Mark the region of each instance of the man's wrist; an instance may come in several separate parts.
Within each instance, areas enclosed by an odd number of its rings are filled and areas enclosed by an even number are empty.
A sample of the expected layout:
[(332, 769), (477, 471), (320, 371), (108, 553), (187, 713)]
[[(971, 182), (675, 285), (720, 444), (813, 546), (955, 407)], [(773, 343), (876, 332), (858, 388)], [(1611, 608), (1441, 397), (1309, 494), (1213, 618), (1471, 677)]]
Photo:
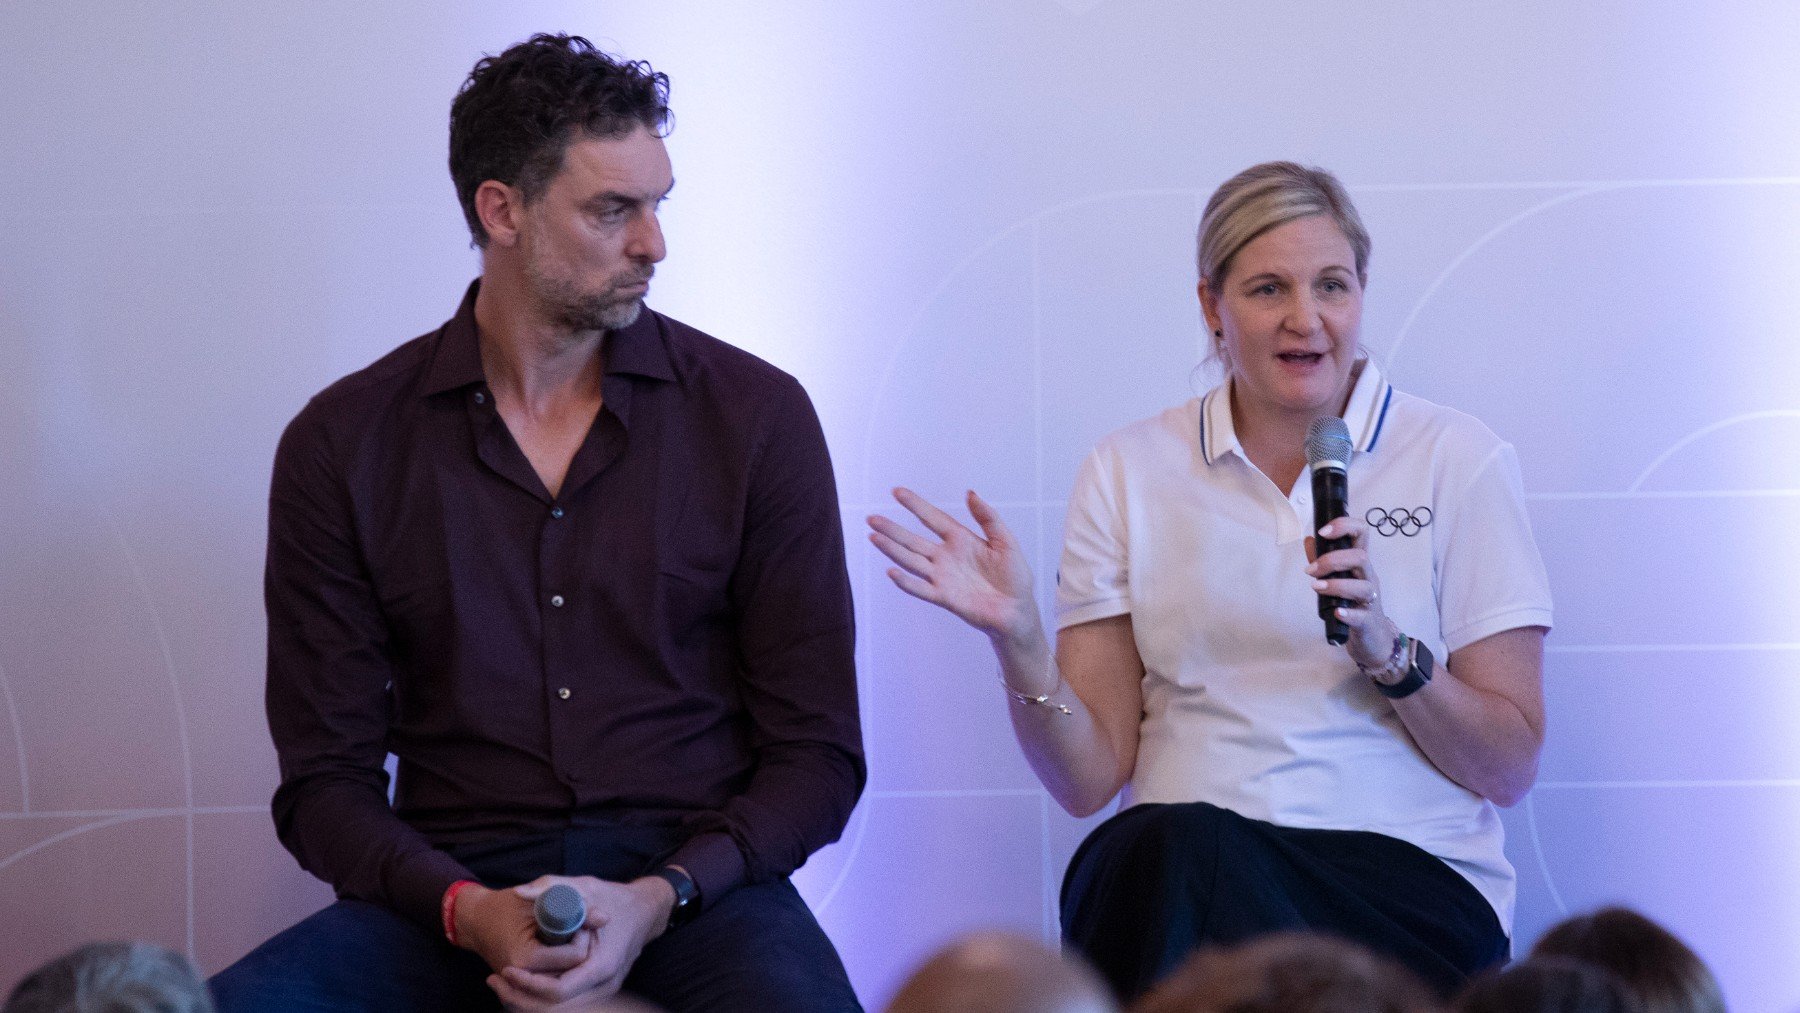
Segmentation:
[(478, 902), (478, 895), (489, 891), (480, 884), (472, 880), (458, 880), (445, 890), (442, 901), (442, 919), (444, 935), (453, 946), (466, 949), (474, 949), (469, 940), (467, 913), (470, 907)]
[(652, 871), (651, 876), (663, 882), (672, 895), (672, 901), (665, 912), (664, 931), (683, 925), (698, 914), (701, 902), (698, 885), (684, 866), (677, 864), (668, 864)]
[(651, 904), (649, 938), (655, 938), (669, 929), (672, 914), (679, 898), (673, 886), (659, 875), (651, 874), (640, 878), (631, 885), (644, 891)]

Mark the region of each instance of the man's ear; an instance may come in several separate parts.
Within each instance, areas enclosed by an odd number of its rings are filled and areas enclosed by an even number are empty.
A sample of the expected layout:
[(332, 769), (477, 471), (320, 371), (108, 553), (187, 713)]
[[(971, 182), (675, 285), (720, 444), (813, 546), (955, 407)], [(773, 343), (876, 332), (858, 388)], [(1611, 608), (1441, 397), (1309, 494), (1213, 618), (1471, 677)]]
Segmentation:
[(510, 248), (518, 243), (524, 208), (522, 193), (515, 187), (491, 179), (481, 182), (474, 195), (475, 211), (489, 238), (489, 244)]

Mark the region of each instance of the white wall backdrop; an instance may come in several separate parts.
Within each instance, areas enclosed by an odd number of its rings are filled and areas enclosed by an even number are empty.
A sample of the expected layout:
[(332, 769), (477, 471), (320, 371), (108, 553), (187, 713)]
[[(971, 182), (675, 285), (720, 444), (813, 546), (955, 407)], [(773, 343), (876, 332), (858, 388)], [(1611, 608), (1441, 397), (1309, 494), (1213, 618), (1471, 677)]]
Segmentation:
[(1711, 960), (1740, 1011), (1800, 1009), (1800, 634), (1792, 562), (1800, 542), (1800, 129), (1800, 9), (1786, 3), (1514, 5), (1096, 0), (515, 3), (75, 3), (0, 5), (0, 362), (0, 937), (0, 985), (80, 940), (134, 935), (188, 950), (210, 973), (329, 898), (277, 846), (265, 808), (276, 774), (263, 723), (260, 573), (268, 466), (278, 431), (314, 390), (445, 319), (476, 267), (443, 165), (448, 101), (472, 61), (540, 29), (581, 31), (674, 77), (676, 190), (653, 305), (767, 357), (805, 380), (823, 415), (837, 465), (857, 591), (870, 788), (843, 838), (799, 874), (868, 1004), (882, 1003), (917, 958), (961, 929), (1000, 924), (1054, 936), (1062, 866), (1087, 827), (1049, 804), (1016, 752), (981, 638), (891, 589), (859, 531), (899, 482), (946, 501), (973, 485), (1000, 504), (1052, 573), (1068, 482), (1092, 440), (1204, 386), (1190, 244), (1199, 204), (1217, 183), (1250, 163), (1282, 156), (1331, 167), (1351, 186), (1376, 239), (1364, 338), (1405, 388), (1474, 413), (1517, 445), (1559, 608), (1547, 674), (1552, 726), (1538, 789), (1506, 818), (1521, 879), (1520, 949), (1563, 913), (1623, 901), (1671, 925)]

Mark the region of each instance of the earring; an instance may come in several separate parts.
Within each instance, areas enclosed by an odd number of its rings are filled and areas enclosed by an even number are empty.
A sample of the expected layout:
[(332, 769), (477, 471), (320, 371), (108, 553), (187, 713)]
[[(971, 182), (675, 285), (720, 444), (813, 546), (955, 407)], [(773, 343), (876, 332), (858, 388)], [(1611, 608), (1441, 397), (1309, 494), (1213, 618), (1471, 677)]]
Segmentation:
[(1223, 338), (1223, 333), (1222, 329), (1215, 329), (1213, 333), (1215, 337), (1219, 338)]

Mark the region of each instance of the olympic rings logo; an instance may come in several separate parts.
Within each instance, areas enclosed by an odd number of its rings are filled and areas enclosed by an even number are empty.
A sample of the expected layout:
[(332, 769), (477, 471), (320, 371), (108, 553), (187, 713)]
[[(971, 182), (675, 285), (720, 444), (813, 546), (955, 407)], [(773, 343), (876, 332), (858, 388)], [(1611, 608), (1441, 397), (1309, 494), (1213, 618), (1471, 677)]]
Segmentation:
[(1412, 509), (1398, 508), (1391, 510), (1380, 508), (1371, 508), (1365, 515), (1365, 521), (1383, 536), (1403, 535), (1407, 537), (1415, 536), (1425, 527), (1431, 524), (1433, 515), (1429, 507), (1421, 506)]

